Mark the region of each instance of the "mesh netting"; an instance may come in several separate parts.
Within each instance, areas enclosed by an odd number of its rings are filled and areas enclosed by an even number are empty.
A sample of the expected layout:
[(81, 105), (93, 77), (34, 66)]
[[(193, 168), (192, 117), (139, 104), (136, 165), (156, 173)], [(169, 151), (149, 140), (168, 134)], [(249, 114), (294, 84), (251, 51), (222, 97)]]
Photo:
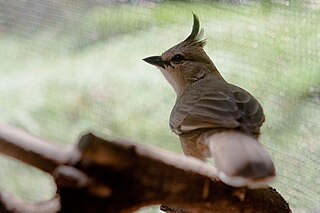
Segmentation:
[[(141, 58), (162, 53), (168, 48), (184, 39), (189, 34), (192, 24), (192, 11), (197, 14), (204, 29), (207, 42), (205, 49), (222, 74), (227, 80), (248, 90), (261, 102), (266, 114), (266, 121), (262, 129), (261, 141), (273, 156), (277, 169), (278, 177), (272, 185), (288, 200), (294, 212), (320, 212), (320, 147), (318, 140), (320, 133), (320, 51), (320, 4), (317, 0), (263, 1), (224, 1), (191, 3), (186, 1), (129, 1), (85, 0), (80, 1), (62, 0), (58, 1), (24, 0), (0, 0), (0, 112), (1, 122), (10, 123), (57, 143), (70, 145), (76, 142), (76, 138), (83, 130), (90, 129), (106, 134), (129, 139), (178, 152), (181, 150), (178, 140), (170, 131), (168, 125), (168, 117), (175, 100), (175, 94), (160, 72), (143, 62)], [(53, 181), (43, 173), (1, 156), (0, 161), (0, 189), (11, 192), (27, 200), (36, 201), (49, 199), (54, 193)]]

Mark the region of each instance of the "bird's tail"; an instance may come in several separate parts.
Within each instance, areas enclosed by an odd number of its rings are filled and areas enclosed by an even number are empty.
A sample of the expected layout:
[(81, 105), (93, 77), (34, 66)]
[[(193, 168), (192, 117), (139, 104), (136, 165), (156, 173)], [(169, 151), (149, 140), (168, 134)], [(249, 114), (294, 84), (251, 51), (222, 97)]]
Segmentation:
[(273, 162), (270, 156), (261, 144), (252, 136), (235, 131), (227, 131), (213, 134), (206, 137), (205, 141), (209, 148), (210, 156), (214, 157), (215, 163), (218, 170), (221, 181), (231, 186), (238, 187), (246, 186), (250, 188), (257, 188), (266, 186), (274, 179), (276, 174)]

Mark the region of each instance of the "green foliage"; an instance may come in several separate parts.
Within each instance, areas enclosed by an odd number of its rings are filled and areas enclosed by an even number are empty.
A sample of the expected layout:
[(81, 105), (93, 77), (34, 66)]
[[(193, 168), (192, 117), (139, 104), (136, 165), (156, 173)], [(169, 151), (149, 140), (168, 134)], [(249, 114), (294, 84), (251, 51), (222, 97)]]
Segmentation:
[[(85, 31), (80, 34), (79, 38), (76, 39), (76, 50), (81, 49), (99, 41), (104, 41), (123, 34), (127, 34), (137, 32), (147, 28), (151, 24), (151, 20), (147, 18), (149, 12), (142, 8), (128, 5), (120, 5), (122, 6), (106, 7), (98, 7), (88, 11), (85, 15), (82, 26)], [(138, 15), (145, 12), (144, 16)]]

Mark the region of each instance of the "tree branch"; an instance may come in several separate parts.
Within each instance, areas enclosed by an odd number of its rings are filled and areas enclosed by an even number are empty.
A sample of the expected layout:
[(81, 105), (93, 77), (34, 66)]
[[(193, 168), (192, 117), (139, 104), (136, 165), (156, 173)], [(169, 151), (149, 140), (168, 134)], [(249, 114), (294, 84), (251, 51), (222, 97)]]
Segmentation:
[(57, 196), (50, 200), (44, 202), (36, 203), (38, 204), (28, 203), (24, 202), (24, 201), (17, 198), (6, 192), (0, 192), (0, 212), (3, 213), (12, 213), (10, 212), (19, 213), (54, 213), (59, 211), (60, 209), (60, 204), (59, 197)]
[[(14, 151), (4, 151), (3, 144), (13, 150), (20, 150), (19, 153), (30, 157), (19, 157), (17, 158), (52, 173), (56, 181), (61, 204), (61, 212), (131, 212), (145, 206), (156, 204), (166, 204), (161, 208), (167, 212), (172, 212), (167, 206), (183, 209), (187, 212), (277, 212), (281, 213), (290, 212), (289, 204), (274, 189), (270, 188), (254, 190), (234, 188), (224, 184), (217, 179), (216, 170), (212, 167), (194, 158), (182, 156), (155, 148), (144, 146), (126, 141), (107, 138), (103, 139), (90, 133), (81, 138), (77, 147), (71, 152), (64, 152), (62, 156), (55, 157), (61, 150), (55, 147), (51, 153), (50, 147), (55, 145), (39, 145), (45, 141), (39, 140), (36, 148), (34, 141), (29, 138), (25, 141), (22, 133), (18, 132), (20, 137), (12, 136), (15, 132), (11, 132), (9, 138), (7, 130), (4, 137), (0, 127), (0, 151), (15, 157)], [(14, 142), (21, 141), (12, 145), (8, 145), (13, 137)], [(49, 161), (51, 165), (50, 167), (43, 166)], [(34, 158), (42, 162), (35, 163)]]
[(70, 160), (70, 154), (72, 150), (60, 147), (43, 139), (37, 137), (19, 129), (15, 127), (7, 125), (0, 124), (0, 153), (7, 155), (21, 161), (38, 168), (43, 171), (47, 172), (52, 173), (58, 165), (64, 164)]

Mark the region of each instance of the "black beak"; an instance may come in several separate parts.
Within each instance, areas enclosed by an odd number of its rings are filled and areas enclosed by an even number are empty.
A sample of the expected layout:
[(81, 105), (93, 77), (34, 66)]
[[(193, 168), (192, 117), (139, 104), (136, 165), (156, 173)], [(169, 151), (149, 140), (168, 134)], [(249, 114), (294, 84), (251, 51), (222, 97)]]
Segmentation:
[(166, 64), (167, 66), (168, 62), (162, 60), (160, 56), (152, 56), (150, 57), (144, 58), (143, 60), (148, 63), (152, 65), (154, 65), (160, 67), (165, 68), (164, 65)]

